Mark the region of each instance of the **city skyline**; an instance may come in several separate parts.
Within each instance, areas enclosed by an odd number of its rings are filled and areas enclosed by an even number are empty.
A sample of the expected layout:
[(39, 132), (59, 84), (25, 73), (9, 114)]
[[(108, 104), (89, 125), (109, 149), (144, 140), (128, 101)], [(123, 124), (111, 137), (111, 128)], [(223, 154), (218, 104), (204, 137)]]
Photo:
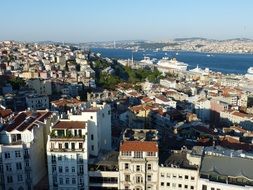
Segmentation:
[(78, 0), (74, 3), (65, 1), (57, 2), (46, 1), (40, 2), (27, 0), (21, 2), (13, 0), (0, 3), (2, 8), (0, 15), (2, 18), (2, 30), (0, 36), (0, 40), (35, 41), (45, 41), (49, 40), (63, 42), (85, 42), (123, 40), (141, 40), (164, 41), (184, 37), (201, 37), (213, 39), (246, 38), (253, 38), (253, 27), (250, 21), (253, 15), (250, 9), (253, 4), (253, 2), (247, 0), (242, 3), (237, 0), (230, 1), (226, 0), (222, 1), (205, 1), (193, 0), (187, 1), (183, 0), (177, 1), (167, 1), (161, 0), (154, 2), (141, 0), (137, 2), (131, 0), (122, 2), (111, 0), (104, 2), (96, 0), (83, 2)]

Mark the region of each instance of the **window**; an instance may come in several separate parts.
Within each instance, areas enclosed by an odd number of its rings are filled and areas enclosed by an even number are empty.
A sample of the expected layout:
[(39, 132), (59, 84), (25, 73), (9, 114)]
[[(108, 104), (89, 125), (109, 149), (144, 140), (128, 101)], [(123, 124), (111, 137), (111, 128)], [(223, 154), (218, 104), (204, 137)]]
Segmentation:
[(125, 190), (129, 190), (129, 186), (125, 186)]
[(125, 169), (128, 170), (129, 168), (129, 164), (127, 163), (125, 163)]
[(193, 190), (194, 190), (194, 186), (191, 186), (190, 189)]
[(176, 187), (176, 183), (172, 183), (172, 187)]
[(92, 151), (94, 151), (94, 145), (91, 146)]
[(126, 174), (125, 176), (125, 180), (126, 182), (130, 182), (130, 175)]
[(154, 152), (147, 152), (147, 156), (156, 156), (156, 153)]
[(58, 157), (59, 162), (60, 161), (62, 161), (62, 156), (60, 154)]
[(185, 179), (188, 179), (189, 178), (188, 175), (185, 175)]
[(22, 165), (19, 161), (17, 164), (16, 162), (16, 170), (22, 170)]
[(170, 178), (171, 176), (171, 174), (169, 173), (167, 173), (167, 178)]
[(76, 172), (75, 171), (75, 167), (72, 167), (72, 173)]
[(15, 155), (17, 159), (18, 158), (22, 156), (21, 155), (20, 151), (15, 151)]
[(147, 175), (147, 181), (151, 181), (152, 177), (151, 175)]
[(58, 169), (59, 173), (62, 173), (63, 171), (62, 166), (59, 166)]
[(79, 143), (79, 149), (82, 149), (83, 147), (83, 143)]
[(90, 119), (93, 119), (93, 116), (90, 116)]
[(152, 170), (152, 165), (150, 164), (147, 165), (147, 170)]
[(56, 162), (56, 157), (57, 156), (53, 155), (52, 154), (51, 159), (52, 162)]
[(91, 140), (94, 140), (94, 136), (95, 135), (91, 134)]
[(122, 151), (122, 156), (131, 156), (131, 151), (124, 151), (123, 153)]
[(184, 177), (181, 175), (179, 175), (178, 178), (182, 179)]
[(52, 167), (52, 172), (55, 172), (56, 170), (56, 166), (54, 164)]
[(140, 165), (137, 165), (136, 167), (136, 171), (140, 171)]
[(161, 186), (164, 186), (164, 182), (161, 182)]
[(71, 143), (71, 149), (74, 150), (75, 150), (75, 143)]
[(72, 178), (72, 184), (76, 184), (76, 178)]
[(13, 180), (12, 176), (7, 176), (7, 183), (12, 183), (13, 181)]
[(12, 169), (11, 164), (6, 164), (6, 171), (12, 171)]
[(173, 174), (173, 178), (177, 178), (177, 175), (175, 174)]
[(143, 158), (143, 152), (137, 151), (135, 151), (134, 154), (134, 158)]
[(191, 176), (191, 180), (195, 180), (195, 177)]
[(167, 187), (171, 186), (170, 185), (169, 181), (168, 183), (167, 181)]
[(141, 176), (137, 176), (136, 179), (136, 183), (142, 183), (143, 181)]
[(24, 181), (23, 180), (23, 176), (22, 175), (18, 175), (17, 178), (18, 182)]
[(161, 173), (161, 177), (164, 177), (164, 173)]
[(202, 190), (207, 190), (207, 185), (202, 185)]
[(65, 143), (65, 149), (68, 149), (68, 143)]
[(188, 189), (188, 185), (184, 185), (184, 188), (187, 189)]
[(68, 173), (69, 172), (69, 168), (66, 166), (65, 168), (65, 172)]
[(5, 154), (5, 159), (9, 159), (10, 158), (10, 154), (11, 153), (7, 152)]
[(59, 178), (59, 181), (60, 185), (63, 185), (63, 178)]
[(69, 184), (70, 180), (69, 182), (69, 178), (66, 178), (66, 182), (65, 180), (66, 184)]
[(108, 114), (109, 116), (111, 114), (109, 109)]
[(182, 184), (178, 184), (178, 187), (181, 188), (182, 188)]
[(211, 187), (211, 190), (215, 190), (215, 188)]

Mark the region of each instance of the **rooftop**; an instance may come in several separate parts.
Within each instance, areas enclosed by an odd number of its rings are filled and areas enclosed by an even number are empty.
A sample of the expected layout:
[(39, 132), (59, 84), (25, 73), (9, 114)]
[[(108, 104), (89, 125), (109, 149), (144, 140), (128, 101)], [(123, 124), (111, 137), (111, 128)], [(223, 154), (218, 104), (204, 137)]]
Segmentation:
[(56, 129), (84, 129), (86, 127), (86, 123), (82, 121), (71, 121), (61, 120), (59, 121), (51, 128)]
[(13, 130), (23, 131), (27, 129), (31, 131), (33, 127), (36, 126), (36, 122), (42, 122), (52, 114), (52, 112), (46, 111), (38, 111), (34, 112), (28, 111), (23, 111), (25, 112), (20, 112), (11, 119), (9, 123), (5, 124), (2, 129), (8, 132), (10, 132)]
[(160, 166), (161, 165), (167, 167), (181, 168), (188, 169), (197, 170), (198, 168), (198, 166), (196, 165), (191, 165), (188, 159), (187, 158), (187, 151), (173, 151), (169, 152), (168, 151), (164, 152), (161, 152), (159, 155)]
[(244, 177), (250, 180), (253, 180), (253, 160), (244, 158), (227, 156), (213, 156), (207, 155), (203, 157), (200, 173), (210, 175), (214, 174), (217, 175), (221, 176), (240, 177)]
[(133, 151), (150, 152), (158, 152), (158, 146), (157, 142), (151, 141), (123, 141), (121, 145), (120, 146), (120, 151), (125, 151), (123, 152), (129, 151)]
[(158, 132), (157, 130), (143, 129), (126, 129), (123, 134), (123, 139), (125, 140), (132, 141), (136, 140), (147, 141), (157, 141), (158, 139)]

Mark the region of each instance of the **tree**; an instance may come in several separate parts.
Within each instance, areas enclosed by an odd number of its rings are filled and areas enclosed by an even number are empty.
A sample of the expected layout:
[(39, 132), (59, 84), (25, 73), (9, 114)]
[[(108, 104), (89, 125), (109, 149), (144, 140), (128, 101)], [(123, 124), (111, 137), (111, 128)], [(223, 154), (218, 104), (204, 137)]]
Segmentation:
[(21, 86), (22, 87), (25, 86), (25, 82), (23, 78), (18, 77), (14, 77), (9, 80), (11, 81), (9, 81), (12, 86), (14, 90), (19, 90)]

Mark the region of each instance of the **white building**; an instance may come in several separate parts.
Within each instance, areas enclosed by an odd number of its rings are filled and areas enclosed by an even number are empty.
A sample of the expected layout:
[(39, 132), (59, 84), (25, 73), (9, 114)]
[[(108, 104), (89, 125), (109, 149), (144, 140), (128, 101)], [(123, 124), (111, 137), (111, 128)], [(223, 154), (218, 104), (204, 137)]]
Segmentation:
[(162, 156), (166, 158), (160, 158), (160, 162), (161, 164), (159, 168), (159, 174), (158, 178), (159, 190), (180, 190), (182, 189), (197, 190), (198, 183), (199, 165), (200, 167), (201, 158), (201, 154), (195, 154), (194, 155), (192, 151), (183, 150), (179, 151), (174, 151), (170, 153), (169, 154), (167, 158), (165, 155)]
[(49, 187), (50, 190), (57, 189), (57, 190), (72, 189), (76, 189), (83, 190), (88, 189), (88, 140), (87, 123), (82, 121), (59, 120), (53, 127), (52, 125), (50, 136), (48, 137), (47, 150), (48, 171)]
[(83, 121), (87, 122), (88, 130), (89, 134), (88, 138), (88, 142), (89, 154), (94, 156), (98, 155), (100, 150), (111, 150), (111, 107), (107, 104), (105, 104), (105, 103), (101, 105), (94, 102), (92, 105), (79, 111), (72, 111), (69, 115), (69, 119), (75, 121)]
[(37, 94), (42, 95), (52, 95), (52, 88), (51, 81), (49, 80), (35, 79), (31, 79), (27, 81), (27, 83), (28, 87), (33, 89), (35, 90)]
[(57, 119), (56, 115), (51, 112), (43, 111), (36, 112), (21, 112), (16, 115), (10, 122), (1, 127), (0, 138), (0, 183), (0, 189), (12, 190), (19, 189), (17, 190), (35, 189), (36, 185), (45, 177), (47, 172), (46, 167), (45, 147), (47, 139), (47, 134), (49, 130), (49, 126)]
[(228, 156), (219, 154), (211, 155), (204, 155), (202, 162), (200, 172), (200, 178), (198, 184), (198, 190), (253, 190), (253, 162), (252, 158), (244, 158), (245, 154), (241, 157), (234, 157), (232, 154)]
[(49, 107), (49, 99), (47, 95), (29, 95), (27, 96), (26, 97), (26, 102), (27, 108), (31, 109), (32, 110), (44, 109), (48, 109)]
[(211, 108), (211, 104), (210, 100), (206, 99), (200, 99), (194, 102), (195, 111), (199, 119), (203, 122), (209, 122), (210, 120)]
[(146, 190), (146, 189), (150, 190), (154, 190), (158, 189), (158, 183), (157, 185), (158, 177), (158, 150), (157, 135), (157, 131), (153, 130), (154, 131), (146, 130), (132, 130), (130, 129), (125, 131), (122, 144), (120, 145), (119, 162), (119, 189), (125, 189)]

